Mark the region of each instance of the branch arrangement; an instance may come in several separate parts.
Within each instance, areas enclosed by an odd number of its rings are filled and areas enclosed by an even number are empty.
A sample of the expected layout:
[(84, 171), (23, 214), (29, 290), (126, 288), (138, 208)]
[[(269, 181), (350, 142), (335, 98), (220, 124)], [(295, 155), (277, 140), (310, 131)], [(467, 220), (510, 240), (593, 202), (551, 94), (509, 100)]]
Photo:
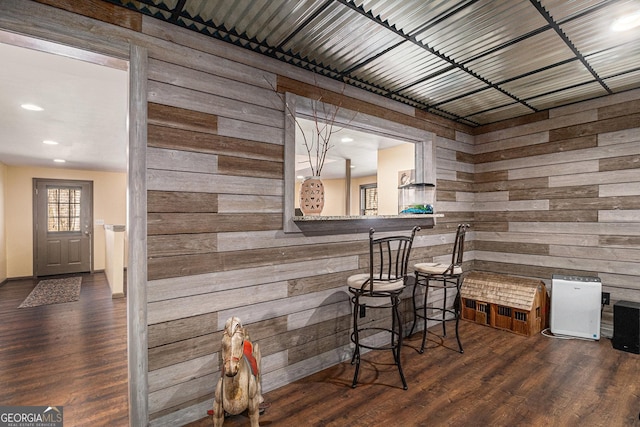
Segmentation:
[[(311, 110), (315, 128), (314, 133), (309, 140), (295, 113), (287, 103), (284, 96), (264, 77), (277, 95), (283, 102), (288, 113), (290, 114), (303, 137), (304, 145), (307, 151), (307, 158), (311, 171), (312, 176), (319, 177), (323, 168), (329, 150), (335, 146), (331, 144), (331, 138), (333, 134), (343, 129), (343, 127), (335, 129), (335, 121), (341, 105), (333, 105), (322, 102), (322, 93), (318, 98), (311, 101)], [(341, 91), (342, 96), (346, 86)]]
[[(315, 126), (315, 132), (309, 141), (297, 120), (295, 120), (302, 133), (304, 144), (306, 149), (311, 170), (313, 176), (319, 177), (325, 162), (328, 151), (334, 146), (331, 143), (331, 138), (333, 134), (341, 130), (342, 128), (335, 130), (334, 125), (339, 106), (328, 108), (326, 104), (322, 102), (322, 95), (316, 100), (312, 100), (312, 113)], [(319, 109), (322, 105), (322, 117), (319, 116)], [(312, 157), (312, 153), (315, 153), (315, 165)]]

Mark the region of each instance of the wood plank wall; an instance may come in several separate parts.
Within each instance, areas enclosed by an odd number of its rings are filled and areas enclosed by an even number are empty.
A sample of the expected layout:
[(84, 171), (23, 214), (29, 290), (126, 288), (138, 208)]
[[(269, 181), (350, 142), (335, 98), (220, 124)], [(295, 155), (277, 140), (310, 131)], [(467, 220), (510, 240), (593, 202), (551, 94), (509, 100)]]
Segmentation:
[(598, 274), (615, 299), (640, 299), (638, 260), (639, 239), (638, 90), (481, 129), (478, 135), (471, 129), (351, 87), (344, 89), (337, 83), (180, 28), (128, 12), (125, 28), (107, 23), (112, 19), (100, 0), (77, 2), (46, 0), (69, 13), (27, 2), (7, 1), (0, 27), (19, 32), (29, 21), (33, 35), (109, 54), (112, 44), (134, 43), (148, 49), (148, 239), (148, 382), (151, 425), (180, 425), (205, 416), (212, 403), (215, 383), (219, 375), (219, 346), (224, 320), (238, 314), (263, 350), (264, 390), (271, 390), (349, 357), (350, 308), (345, 287), (346, 277), (366, 266), (367, 234), (309, 237), (282, 233), (283, 139), (284, 107), (271, 88), (309, 96), (318, 84), (333, 92), (349, 108), (434, 132), (437, 146), (437, 212), (446, 214), (434, 229), (420, 231), (415, 243), (413, 261), (448, 260), (456, 224), (471, 221), (464, 267), (548, 279), (553, 273)]
[(640, 301), (640, 167), (640, 91), (636, 90), (548, 111), (531, 117), (532, 121), (514, 125), (508, 122), (479, 129), (475, 139), (473, 156), (475, 167), (474, 269), (541, 278), (549, 285), (553, 274), (601, 277), (604, 292), (611, 292), (611, 305), (604, 309), (602, 335), (612, 335), (612, 307), (616, 300)]
[[(308, 97), (317, 91), (318, 78), (280, 64), (272, 69), (257, 69), (265, 59), (253, 60), (241, 50), (224, 45), (213, 52), (210, 39), (143, 17), (142, 32), (157, 38), (147, 46), (149, 55), (148, 198), (148, 237), (149, 411), (152, 425), (176, 425), (205, 416), (212, 403), (214, 387), (219, 376), (221, 331), (227, 318), (234, 315), (242, 319), (254, 340), (260, 342), (263, 356), (263, 390), (273, 389), (349, 358), (350, 306), (345, 285), (348, 275), (363, 271), (368, 261), (367, 234), (307, 237), (282, 233), (284, 105), (272, 88)], [(435, 229), (420, 231), (413, 257), (416, 262), (448, 257), (453, 241), (453, 231), (458, 221), (471, 221), (472, 141), (468, 129), (439, 119), (415, 118), (413, 110), (400, 105), (395, 112), (380, 105), (389, 101), (364, 94), (345, 96), (340, 89), (322, 94), (349, 108), (434, 132), (438, 149), (438, 200), (442, 200), (445, 217)], [(327, 80), (325, 89), (335, 90), (335, 83)], [(228, 59), (236, 54), (241, 61)], [(466, 154), (459, 160), (458, 151)]]

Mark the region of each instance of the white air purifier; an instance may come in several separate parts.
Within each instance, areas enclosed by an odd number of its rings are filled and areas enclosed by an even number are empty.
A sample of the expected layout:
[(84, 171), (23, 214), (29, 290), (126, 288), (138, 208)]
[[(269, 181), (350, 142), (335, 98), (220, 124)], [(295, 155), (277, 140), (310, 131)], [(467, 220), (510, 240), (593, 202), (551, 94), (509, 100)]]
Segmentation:
[(596, 277), (581, 277), (557, 275), (552, 275), (551, 295), (550, 330), (555, 335), (563, 335), (598, 340), (600, 339), (602, 288), (600, 279)]

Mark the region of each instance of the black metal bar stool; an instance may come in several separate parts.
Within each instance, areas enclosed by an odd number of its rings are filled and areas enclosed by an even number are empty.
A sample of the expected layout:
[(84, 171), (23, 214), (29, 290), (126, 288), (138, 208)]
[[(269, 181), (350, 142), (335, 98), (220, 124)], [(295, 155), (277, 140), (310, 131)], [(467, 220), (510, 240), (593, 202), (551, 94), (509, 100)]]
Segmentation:
[[(416, 233), (420, 228), (416, 226), (412, 230), (410, 236), (398, 236), (374, 238), (375, 229), (370, 229), (369, 236), (369, 272), (350, 276), (347, 281), (349, 291), (352, 295), (351, 300), (353, 307), (353, 331), (351, 335), (351, 340), (355, 345), (351, 363), (355, 365), (355, 369), (352, 387), (356, 387), (359, 373), (361, 357), (361, 349), (378, 350), (391, 350), (401, 378), (404, 390), (408, 388), (402, 369), (400, 355), (403, 337), (403, 322), (402, 315), (399, 309), (400, 301), (400, 295), (406, 286), (408, 265), (411, 248)], [(391, 311), (391, 327), (381, 325), (378, 319), (362, 324), (361, 319), (373, 310)], [(387, 333), (391, 336), (388, 344), (380, 344), (366, 339), (379, 333)], [(375, 302), (380, 299), (389, 299), (388, 302)]]
[[(431, 263), (419, 263), (414, 266), (415, 272), (415, 284), (412, 297), (414, 316), (414, 322), (408, 335), (412, 334), (419, 319), (423, 320), (424, 325), (420, 353), (424, 352), (426, 340), (428, 321), (439, 321), (442, 325), (443, 337), (446, 337), (446, 321), (455, 320), (455, 332), (460, 354), (463, 350), (458, 332), (458, 328), (461, 308), (460, 303), (460, 289), (462, 282), (462, 267), (465, 236), (469, 224), (459, 224), (457, 230), (453, 248), (451, 264)], [(442, 307), (428, 307), (429, 290), (443, 290)], [(447, 294), (449, 290), (455, 292), (455, 297), (453, 307), (447, 307)], [(416, 300), (416, 293), (419, 288), (424, 288), (424, 297), (421, 306)], [(431, 316), (427, 316), (427, 310), (432, 310)], [(454, 317), (446, 317), (452, 315)]]

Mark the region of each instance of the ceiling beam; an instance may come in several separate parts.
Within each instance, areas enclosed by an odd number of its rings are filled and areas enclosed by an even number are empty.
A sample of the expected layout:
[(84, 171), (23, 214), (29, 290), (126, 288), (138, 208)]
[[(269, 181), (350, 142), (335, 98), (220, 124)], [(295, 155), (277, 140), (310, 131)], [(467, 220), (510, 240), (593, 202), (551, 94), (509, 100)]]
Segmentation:
[(600, 77), (577, 48), (560, 27), (558, 23), (554, 21), (550, 14), (538, 0), (530, 0), (531, 3), (548, 23), (551, 27), (570, 49), (582, 64), (592, 75), (597, 82), (606, 90), (608, 94), (612, 94), (613, 92)]

